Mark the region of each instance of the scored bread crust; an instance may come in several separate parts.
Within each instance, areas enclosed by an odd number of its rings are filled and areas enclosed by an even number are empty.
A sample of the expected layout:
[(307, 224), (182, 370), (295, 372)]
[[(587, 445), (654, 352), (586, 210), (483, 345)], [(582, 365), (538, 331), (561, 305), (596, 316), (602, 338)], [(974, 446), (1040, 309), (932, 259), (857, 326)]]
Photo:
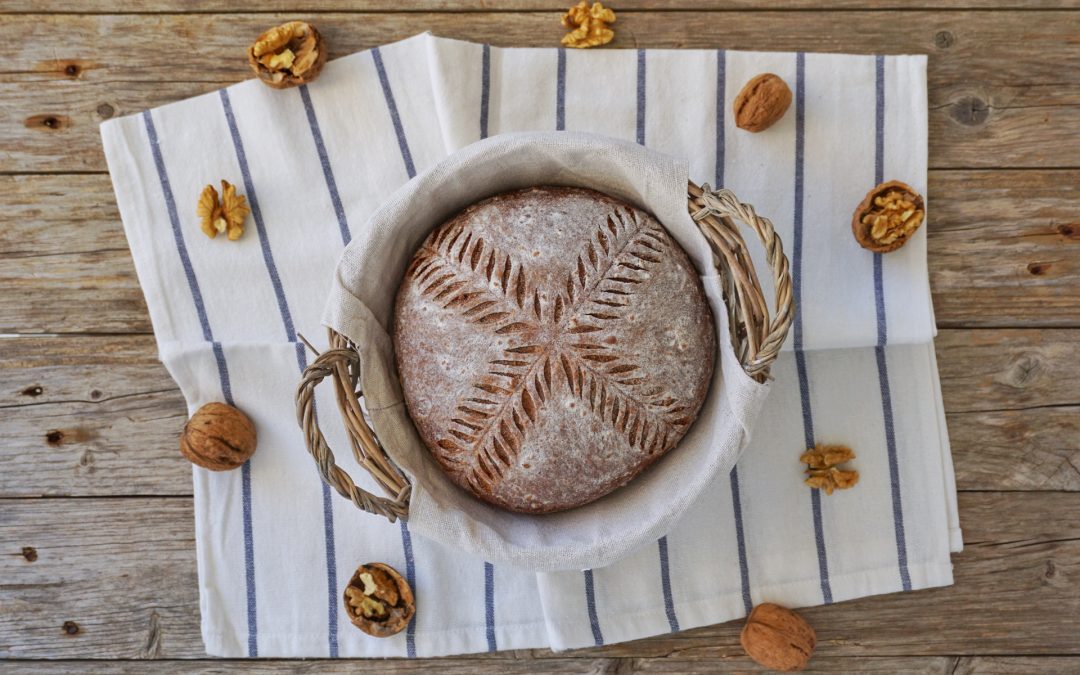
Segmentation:
[(393, 334), (397, 366), (409, 414), (436, 461), (453, 481), (484, 501), (520, 513), (549, 513), (584, 505), (620, 487), (675, 446), (696, 418), (707, 393), (714, 366), (715, 328), (700, 279), (685, 253), (652, 215), (598, 192), (578, 188), (538, 187), (498, 195), (473, 205), (434, 230), (416, 252), (397, 294)]

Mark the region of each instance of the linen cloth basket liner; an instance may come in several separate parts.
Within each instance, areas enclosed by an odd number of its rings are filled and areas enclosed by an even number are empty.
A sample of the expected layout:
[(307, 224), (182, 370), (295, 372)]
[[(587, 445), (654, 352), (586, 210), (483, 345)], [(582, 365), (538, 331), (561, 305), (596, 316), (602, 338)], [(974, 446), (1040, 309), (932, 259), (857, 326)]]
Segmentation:
[[(488, 560), (536, 571), (586, 569), (606, 566), (668, 532), (717, 475), (729, 473), (749, 440), (750, 429), (770, 388), (747, 377), (730, 343), (728, 317), (710, 248), (687, 212), (688, 164), (632, 143), (590, 134), (566, 132), (529, 132), (494, 136), (461, 149), (399, 188), (371, 217), (362, 237), (354, 239), (341, 255), (322, 321), (355, 343), (361, 365), (360, 386), (373, 428), (387, 452), (413, 483), (408, 520), (412, 532)], [(495, 194), (540, 184), (592, 188), (651, 212), (686, 251), (701, 276), (714, 318), (719, 352), (708, 395), (697, 419), (678, 446), (627, 485), (590, 504), (564, 512), (539, 516), (513, 513), (481, 502), (451, 482), (432, 458), (409, 417), (398, 380), (390, 334), (397, 289), (411, 257), (431, 230), (465, 207)]]

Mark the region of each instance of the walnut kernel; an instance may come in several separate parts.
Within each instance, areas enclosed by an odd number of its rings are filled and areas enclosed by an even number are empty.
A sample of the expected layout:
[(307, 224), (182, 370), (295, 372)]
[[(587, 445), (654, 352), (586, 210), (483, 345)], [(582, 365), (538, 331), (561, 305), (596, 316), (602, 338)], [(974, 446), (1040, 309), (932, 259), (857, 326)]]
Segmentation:
[(590, 7), (586, 0), (582, 0), (578, 4), (570, 8), (564, 15), (561, 21), (563, 26), (571, 31), (562, 38), (561, 42), (564, 46), (578, 48), (587, 48), (607, 44), (614, 38), (614, 32), (606, 25), (616, 21), (615, 13), (610, 9), (603, 6), (600, 2), (596, 2)]
[(262, 33), (248, 49), (249, 64), (261, 81), (275, 88), (287, 88), (312, 81), (318, 76), (327, 58), (327, 51), (320, 33), (310, 24), (300, 21), (291, 21)]
[(852, 222), (852, 229), (857, 242), (865, 248), (875, 252), (884, 253), (900, 248), (917, 230), (924, 220), (925, 214), (924, 200), (913, 188), (899, 181), (890, 181), (874, 187), (864, 198), (855, 211)]
[(180, 452), (194, 464), (215, 471), (223, 471), (239, 467), (253, 455), (256, 448), (257, 438), (254, 426), (248, 417), (235, 407), (216, 402), (204, 405), (195, 412), (184, 426), (180, 440)]
[(825, 490), (827, 495), (831, 495), (835, 489), (848, 489), (858, 483), (859, 475), (856, 470), (841, 470), (837, 466), (855, 458), (855, 454), (850, 448), (840, 445), (829, 445), (817, 444), (814, 449), (809, 449), (800, 456), (800, 461), (808, 465), (807, 476), (804, 483), (812, 488)]
[(781, 671), (790, 671), (801, 670), (806, 666), (816, 645), (816, 634), (812, 627), (796, 613), (778, 605), (770, 603), (764, 603), (753, 608), (740, 635), (740, 642), (747, 653), (754, 661), (768, 668)]
[(733, 109), (736, 125), (740, 128), (754, 133), (766, 130), (782, 118), (792, 102), (792, 92), (783, 79), (773, 73), (764, 73), (753, 78), (744, 85), (734, 101)]
[(415, 613), (415, 603), (411, 589), (405, 579), (390, 566), (380, 563), (366, 563), (357, 569), (345, 590), (344, 595), (346, 612), (352, 623), (366, 633), (375, 637), (388, 637), (398, 633), (408, 625)]
[(222, 191), (220, 201), (218, 193), (211, 184), (203, 189), (199, 199), (197, 209), (202, 231), (210, 238), (214, 238), (220, 233), (227, 233), (228, 240), (238, 240), (244, 232), (243, 224), (250, 212), (245, 196), (237, 194), (235, 186), (222, 179), (221, 183)]

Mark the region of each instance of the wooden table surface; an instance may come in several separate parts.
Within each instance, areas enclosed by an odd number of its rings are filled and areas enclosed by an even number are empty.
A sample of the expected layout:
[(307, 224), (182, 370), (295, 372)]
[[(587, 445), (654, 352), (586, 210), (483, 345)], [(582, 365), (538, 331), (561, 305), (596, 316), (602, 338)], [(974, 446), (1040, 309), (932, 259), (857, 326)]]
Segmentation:
[[(186, 410), (180, 393), (156, 357), (151, 327), (115, 205), (98, 134), (99, 121), (210, 91), (250, 76), (242, 51), (260, 30), (290, 18), (306, 17), (319, 26), (337, 56), (421, 32), (509, 46), (554, 46), (562, 33), (558, 14), (570, 0), (435, 0), (422, 9), (404, 0), (324, 1), (317, 11), (293, 11), (289, 0), (265, 0), (248, 13), (220, 0), (107, 1), (0, 0), (0, 658), (0, 671), (145, 671), (156, 658), (171, 671), (240, 670), (343, 670), (487, 673), (634, 671), (695, 672), (752, 668), (738, 645), (739, 622), (570, 653), (529, 650), (431, 661), (311, 662), (207, 660), (200, 640), (190, 470), (175, 448)], [(940, 332), (936, 344), (957, 476), (965, 552), (954, 557), (956, 584), (950, 588), (870, 598), (804, 611), (821, 641), (811, 669), (929, 672), (1080, 672), (1080, 197), (1080, 4), (1075, 0), (824, 0), (825, 10), (811, 0), (680, 0), (678, 12), (659, 0), (611, 0), (619, 14), (615, 47), (677, 47), (929, 54), (930, 156), (929, 271)]]

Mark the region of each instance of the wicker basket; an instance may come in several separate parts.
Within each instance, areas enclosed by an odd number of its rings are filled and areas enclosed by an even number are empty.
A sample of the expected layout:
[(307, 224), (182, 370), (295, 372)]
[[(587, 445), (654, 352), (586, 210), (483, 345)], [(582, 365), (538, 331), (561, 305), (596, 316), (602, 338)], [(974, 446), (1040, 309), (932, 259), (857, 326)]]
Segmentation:
[[(789, 264), (771, 222), (757, 215), (752, 206), (740, 203), (732, 192), (726, 189), (712, 190), (707, 184), (700, 187), (691, 182), (687, 188), (688, 210), (713, 251), (713, 261), (720, 275), (729, 318), (730, 337), (737, 356), (747, 374), (759, 382), (768, 379), (770, 367), (786, 337), (794, 312)], [(353, 345), (340, 333), (329, 330), (330, 349), (320, 354), (309, 345), (319, 356), (306, 370), (296, 393), (297, 415), (308, 448), (324, 481), (362, 510), (384, 516), (392, 522), (399, 518), (408, 519), (411, 485), (407, 477), (388, 456), (365, 417), (360, 404), (360, 359)], [(386, 492), (385, 496), (376, 495), (357, 486), (350, 475), (338, 465), (319, 427), (314, 405), (315, 387), (327, 377), (333, 377), (337, 401), (356, 460)], [(745, 223), (755, 231), (764, 246), (775, 290), (775, 311), (771, 316), (757, 274), (735, 221)]]

